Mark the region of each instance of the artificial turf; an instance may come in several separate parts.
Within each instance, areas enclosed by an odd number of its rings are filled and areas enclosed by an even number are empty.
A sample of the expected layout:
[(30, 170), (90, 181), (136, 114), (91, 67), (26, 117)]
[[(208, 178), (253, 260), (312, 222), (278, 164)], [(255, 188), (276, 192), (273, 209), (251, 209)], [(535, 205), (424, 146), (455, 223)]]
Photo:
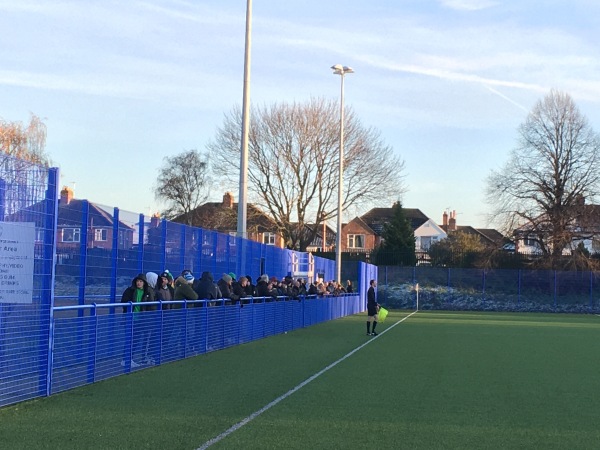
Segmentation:
[(131, 449), (146, 448), (195, 449), (363, 344), (370, 343), (210, 448), (218, 449), (319, 448), (491, 448), (595, 448), (600, 440), (597, 424), (600, 410), (594, 398), (600, 387), (598, 352), (600, 348), (600, 316), (518, 314), (419, 312), (395, 326), (409, 312), (391, 311), (377, 338), (365, 336), (365, 315), (358, 315), (127, 375), (53, 396), (0, 409), (0, 440), (3, 448), (116, 448)]

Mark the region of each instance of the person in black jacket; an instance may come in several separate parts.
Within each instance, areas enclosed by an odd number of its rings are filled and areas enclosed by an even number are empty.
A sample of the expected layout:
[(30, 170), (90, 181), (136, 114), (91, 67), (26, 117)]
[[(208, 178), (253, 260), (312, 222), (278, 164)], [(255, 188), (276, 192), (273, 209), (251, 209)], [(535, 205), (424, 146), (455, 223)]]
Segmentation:
[[(242, 276), (238, 281), (232, 283), (232, 296), (233, 304), (235, 304), (243, 298), (248, 296), (245, 289), (248, 285), (248, 281), (246, 277)], [(243, 306), (243, 304), (240, 305)]]
[[(377, 280), (370, 280), (370, 286), (367, 293), (367, 308), (368, 312), (367, 327), (367, 335), (372, 336), (376, 336), (377, 334), (375, 330), (377, 323), (378, 318), (377, 315), (380, 306), (376, 300), (376, 293), (375, 289), (377, 285)], [(373, 324), (371, 333), (371, 323)]]
[(248, 282), (245, 287), (245, 297), (252, 297), (256, 295), (256, 287), (253, 283), (252, 281), (253, 281), (250, 275), (246, 275), (245, 278), (246, 278)]
[[(133, 336), (130, 342), (125, 340), (123, 351), (123, 358), (120, 364), (124, 367), (130, 366), (132, 368), (137, 368), (142, 364), (141, 359), (148, 357), (147, 352), (150, 334), (146, 329), (135, 326), (135, 320), (141, 311), (144, 311), (148, 308), (142, 303), (155, 301), (154, 292), (150, 287), (144, 274), (140, 272), (132, 281), (131, 285), (122, 293), (121, 303), (133, 302), (132, 310), (134, 322), (133, 331)], [(124, 305), (122, 313), (126, 313), (128, 308)], [(131, 355), (131, 360), (128, 359)], [(144, 346), (146, 350), (144, 353)]]
[(211, 272), (206, 272), (206, 271), (201, 274), (201, 277), (199, 281), (193, 285), (194, 289), (198, 295), (199, 299), (213, 300), (215, 299), (222, 298), (222, 295), (218, 287), (214, 282), (213, 276)]
[[(155, 300), (154, 292), (150, 287), (144, 274), (140, 272), (132, 281), (131, 285), (122, 293), (121, 303), (126, 303), (130, 302), (134, 303), (132, 310), (133, 313), (138, 313), (146, 309), (146, 307), (142, 305), (138, 305), (138, 303), (151, 302)], [(123, 307), (123, 312), (127, 312), (127, 307)]]

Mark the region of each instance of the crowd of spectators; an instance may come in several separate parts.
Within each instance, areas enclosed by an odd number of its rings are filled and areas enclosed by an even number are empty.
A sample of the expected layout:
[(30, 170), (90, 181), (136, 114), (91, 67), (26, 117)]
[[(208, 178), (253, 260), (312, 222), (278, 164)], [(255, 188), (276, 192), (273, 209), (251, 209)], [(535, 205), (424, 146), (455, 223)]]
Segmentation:
[[(342, 294), (354, 292), (352, 282), (348, 280), (346, 286), (334, 281), (325, 282), (319, 279), (308, 283), (302, 278), (294, 278), (288, 275), (280, 279), (263, 274), (257, 280), (255, 285), (250, 275), (238, 277), (232, 272), (223, 274), (219, 280), (215, 281), (212, 272), (203, 272), (198, 280), (190, 270), (184, 270), (176, 279), (167, 269), (159, 274), (152, 272), (137, 275), (132, 281), (131, 285), (124, 292), (121, 299), (122, 303), (130, 302), (134, 303), (134, 312), (140, 311), (142, 307), (136, 303), (159, 301), (188, 300), (208, 300), (209, 306), (214, 305), (216, 300), (222, 299), (229, 305), (242, 304), (253, 298), (259, 298), (271, 301), (278, 298), (292, 299), (299, 299), (307, 295), (322, 297), (331, 295), (336, 296)], [(165, 309), (181, 308), (180, 304), (169, 304), (164, 305)], [(157, 309), (148, 305), (144, 310)]]

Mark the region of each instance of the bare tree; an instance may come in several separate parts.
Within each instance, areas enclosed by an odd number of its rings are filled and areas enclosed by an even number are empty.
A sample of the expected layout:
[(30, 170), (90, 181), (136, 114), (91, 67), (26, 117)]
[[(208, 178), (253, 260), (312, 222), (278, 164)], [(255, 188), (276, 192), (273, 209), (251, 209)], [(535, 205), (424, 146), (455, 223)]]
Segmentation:
[(163, 213), (168, 220), (180, 216), (184, 216), (184, 222), (190, 226), (193, 222), (192, 211), (208, 198), (210, 181), (209, 176), (209, 170), (208, 155), (202, 154), (196, 150), (189, 150), (172, 157), (165, 157), (163, 165), (159, 170), (159, 174), (155, 190), (155, 196), (157, 200), (163, 201), (167, 204), (167, 208)]
[(553, 90), (544, 99), (538, 102), (519, 129), (520, 145), (513, 151), (507, 164), (499, 171), (493, 171), (487, 180), (487, 201), (494, 206), (493, 214), (503, 225), (507, 232), (518, 231), (520, 235), (536, 242), (542, 254), (551, 262), (561, 255), (566, 247), (570, 249), (585, 237), (586, 229), (582, 225), (591, 221), (584, 203), (585, 199), (594, 200), (600, 189), (600, 140), (568, 94)]
[(13, 122), (0, 118), (0, 181), (4, 186), (4, 198), (6, 211), (16, 211), (21, 208), (27, 207), (32, 198), (37, 198), (33, 195), (24, 195), (24, 186), (28, 189), (42, 189), (47, 179), (48, 172), (45, 168), (51, 164), (45, 150), (47, 128), (43, 120), (31, 113), (30, 122), (26, 125), (19, 121)]
[[(252, 109), (249, 143), (248, 188), (257, 205), (269, 212), (286, 242), (288, 247), (303, 250), (312, 242), (323, 222), (336, 216), (337, 206), (339, 151), (339, 104), (334, 101), (312, 99), (306, 103), (276, 104)], [(344, 199), (343, 207), (380, 204), (389, 204), (391, 199), (398, 199), (403, 192), (404, 164), (382, 140), (378, 131), (363, 126), (350, 108), (345, 111)], [(237, 185), (239, 178), (241, 112), (235, 108), (225, 119), (214, 140), (208, 147), (220, 167), (230, 167), (221, 173), (233, 185)]]

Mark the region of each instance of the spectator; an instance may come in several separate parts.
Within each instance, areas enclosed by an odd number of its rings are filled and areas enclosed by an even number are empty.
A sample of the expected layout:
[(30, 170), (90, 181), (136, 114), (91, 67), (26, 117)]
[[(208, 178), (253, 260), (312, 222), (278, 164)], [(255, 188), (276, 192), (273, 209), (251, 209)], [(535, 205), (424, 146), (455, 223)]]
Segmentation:
[[(156, 293), (155, 291), (158, 278), (158, 274), (157, 274), (153, 272), (147, 272), (146, 275), (146, 279), (148, 283), (149, 288), (152, 290), (153, 294), (153, 298), (152, 302), (156, 300)], [(146, 308), (147, 311), (153, 311), (157, 310), (157, 306), (155, 305), (147, 305)]]
[(200, 299), (212, 300), (223, 297), (218, 287), (214, 282), (213, 273), (205, 271), (203, 272), (199, 281), (194, 287), (194, 288)]
[(269, 280), (268, 275), (264, 274), (258, 280), (256, 287), (256, 293), (258, 297), (277, 297), (277, 292), (273, 288), (272, 284)]
[(348, 293), (353, 293), (353, 287), (352, 282), (351, 280), (347, 280), (346, 291)]
[(308, 295), (318, 295), (319, 292), (318, 291), (317, 283), (316, 281), (312, 281), (309, 287), (308, 291)]
[[(170, 282), (170, 274), (166, 271), (159, 275), (157, 282), (157, 285), (155, 289), (155, 299), (158, 301), (172, 301), (174, 298), (174, 289)], [(172, 304), (163, 305), (163, 309), (171, 309)]]
[(296, 280), (298, 290), (298, 294), (299, 296), (303, 296), (307, 295), (307, 291), (306, 284), (302, 278), (300, 278)]
[[(229, 300), (233, 300), (232, 295), (233, 295), (232, 286), (233, 279), (231, 275), (227, 274), (223, 274), (222, 278), (216, 283), (221, 293), (221, 298)], [(239, 300), (239, 297), (236, 298)]]
[(319, 282), (317, 285), (317, 295), (319, 296), (323, 296), (328, 294), (328, 291), (327, 291), (323, 282)]
[(334, 281), (329, 281), (331, 282), (328, 282), (326, 287), (325, 288), (328, 294), (333, 294), (335, 290), (335, 285)]
[[(246, 277), (242, 276), (238, 281), (232, 283), (232, 288), (233, 294), (232, 299), (234, 305), (238, 301), (247, 296), (246, 292), (246, 288), (248, 285), (248, 281)], [(233, 296), (236, 296), (235, 300)]]
[(198, 300), (198, 294), (193, 290), (192, 285), (194, 281), (194, 277), (190, 270), (184, 270), (181, 275), (175, 281), (174, 300)]
[[(139, 304), (140, 303), (154, 301), (154, 292), (148, 284), (146, 277), (143, 273), (139, 273), (132, 281), (131, 285), (122, 293), (121, 303), (134, 302), (133, 311), (134, 313), (138, 313), (146, 309), (144, 306)], [(123, 307), (123, 312), (127, 311), (127, 307)]]
[(246, 275), (245, 278), (247, 279), (248, 283), (246, 284), (245, 291), (245, 297), (252, 297), (256, 295), (256, 287), (253, 283), (252, 281), (253, 281), (250, 275)]
[[(154, 292), (150, 287), (144, 274), (140, 272), (132, 281), (131, 285), (122, 293), (121, 303), (125, 303), (132, 302), (134, 305), (132, 309), (134, 324), (137, 319), (140, 312), (146, 309), (141, 303), (154, 301)], [(142, 357), (142, 348), (147, 342), (149, 336), (142, 335), (143, 329), (134, 325), (133, 329), (134, 335), (132, 339), (131, 347), (125, 342), (121, 364), (125, 368), (130, 357), (131, 357), (130, 364), (131, 368), (138, 368), (143, 363), (139, 362)], [(127, 307), (123, 307), (123, 313), (127, 312)]]

